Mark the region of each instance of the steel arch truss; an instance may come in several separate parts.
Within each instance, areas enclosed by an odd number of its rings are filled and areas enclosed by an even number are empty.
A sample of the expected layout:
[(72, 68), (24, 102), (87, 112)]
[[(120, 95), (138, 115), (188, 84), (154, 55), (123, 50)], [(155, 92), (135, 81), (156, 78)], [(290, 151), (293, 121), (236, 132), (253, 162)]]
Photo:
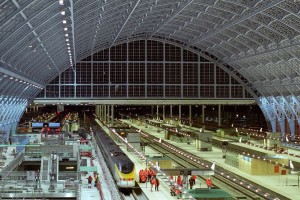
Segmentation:
[[(296, 129), (295, 124), (296, 122), (300, 127), (300, 109), (299, 96), (298, 98), (294, 96), (290, 95), (285, 97), (281, 96), (273, 97), (274, 96), (265, 97), (261, 97), (258, 99), (259, 105), (261, 109), (265, 115), (267, 120), (271, 122), (272, 127), (272, 131), (276, 131), (276, 120), (278, 121), (282, 134), (291, 134), (292, 140), (295, 136)], [(289, 126), (289, 132), (286, 132), (285, 121), (287, 121)]]
[[(244, 83), (254, 97), (260, 96), (264, 103), (258, 102), (266, 113), (273, 111), (279, 120), (285, 116), (291, 126), (293, 116), (298, 119), (298, 98), (300, 94), (300, 10), (300, 2), (291, 0), (172, 0), (88, 0), (64, 0), (62, 5), (58, 0), (5, 0), (0, 3), (1, 12), (0, 17), (0, 95), (26, 99), (30, 102), (43, 88), (65, 70), (73, 67), (73, 63), (89, 56), (103, 49), (109, 48), (119, 43), (140, 39), (158, 39), (175, 42), (183, 47), (193, 49), (210, 55)], [(273, 114), (268, 114), (268, 119), (273, 120)]]
[(8, 140), (9, 134), (12, 132), (10, 131), (14, 132), (19, 121), (28, 103), (28, 100), (20, 98), (7, 96), (1, 96), (0, 99), (0, 131), (4, 131), (6, 134), (6, 140)]

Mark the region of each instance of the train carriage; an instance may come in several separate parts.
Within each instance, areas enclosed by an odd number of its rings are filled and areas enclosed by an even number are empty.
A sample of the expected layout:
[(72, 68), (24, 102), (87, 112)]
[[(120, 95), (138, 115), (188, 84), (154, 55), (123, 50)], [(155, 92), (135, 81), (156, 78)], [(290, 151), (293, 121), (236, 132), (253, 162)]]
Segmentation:
[(114, 178), (118, 187), (123, 188), (130, 188), (135, 186), (134, 173), (135, 175), (135, 165), (113, 140), (106, 134), (102, 128), (95, 124), (94, 123), (92, 127), (94, 134), (94, 136), (99, 147), (101, 151)]

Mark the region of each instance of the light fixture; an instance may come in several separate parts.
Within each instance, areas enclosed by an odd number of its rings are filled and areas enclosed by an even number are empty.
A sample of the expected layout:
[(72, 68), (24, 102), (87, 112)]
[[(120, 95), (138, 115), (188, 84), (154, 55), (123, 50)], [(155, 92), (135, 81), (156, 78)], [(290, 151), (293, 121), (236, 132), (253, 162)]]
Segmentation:
[(61, 11), (61, 15), (65, 16), (63, 15), (65, 15), (65, 11), (63, 11), (65, 10)]
[(66, 169), (74, 169), (74, 167), (66, 167)]
[(70, 41), (68, 40), (70, 39), (66, 39), (66, 42)]
[(64, 31), (67, 31), (69, 29), (66, 27), (65, 26)]
[(68, 37), (68, 34), (65, 34), (66, 37)]
[(63, 20), (63, 24), (66, 24), (68, 22), (65, 20)]
[(62, 5), (64, 5), (64, 0), (59, 0), (59, 4)]
[(71, 44), (67, 43), (67, 47), (68, 46)]

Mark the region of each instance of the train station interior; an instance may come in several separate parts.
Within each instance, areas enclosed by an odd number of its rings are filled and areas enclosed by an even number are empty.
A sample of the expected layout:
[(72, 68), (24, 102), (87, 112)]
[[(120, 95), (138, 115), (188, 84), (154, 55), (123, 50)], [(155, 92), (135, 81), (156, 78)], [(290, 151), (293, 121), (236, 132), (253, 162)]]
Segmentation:
[(300, 0), (0, 0), (0, 200), (16, 199), (125, 200), (173, 200), (177, 199), (200, 200), (236, 200), (240, 199), (295, 200), (300, 199), (300, 17)]

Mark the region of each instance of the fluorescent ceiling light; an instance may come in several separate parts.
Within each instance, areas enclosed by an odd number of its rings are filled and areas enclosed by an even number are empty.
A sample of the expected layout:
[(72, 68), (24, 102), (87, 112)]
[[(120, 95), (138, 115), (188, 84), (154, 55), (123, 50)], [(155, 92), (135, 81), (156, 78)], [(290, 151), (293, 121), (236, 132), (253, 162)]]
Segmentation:
[(64, 0), (59, 0), (59, 4), (62, 5), (64, 5)]
[(65, 11), (63, 11), (65, 10), (61, 11), (61, 15), (65, 15)]

